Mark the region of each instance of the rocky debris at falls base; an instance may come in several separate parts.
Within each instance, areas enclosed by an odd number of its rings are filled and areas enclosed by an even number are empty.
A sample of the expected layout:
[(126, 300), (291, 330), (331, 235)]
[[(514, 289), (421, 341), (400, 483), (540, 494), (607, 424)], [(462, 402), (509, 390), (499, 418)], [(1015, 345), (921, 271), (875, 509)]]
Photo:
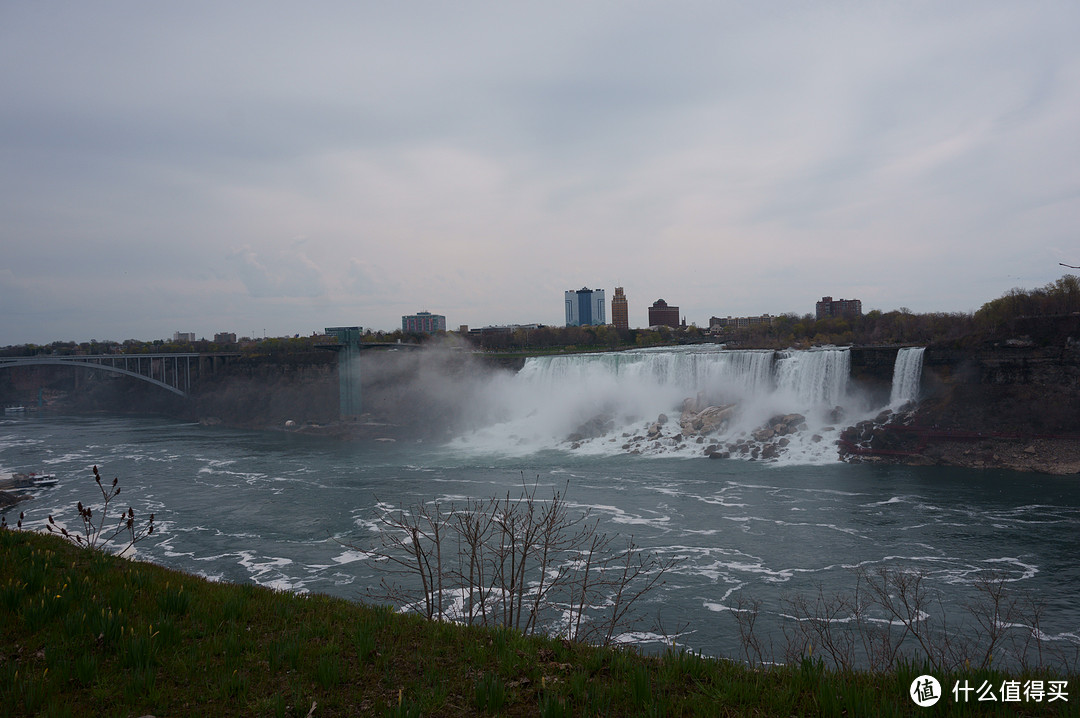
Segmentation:
[[(770, 460), (779, 458), (791, 443), (791, 436), (808, 430), (804, 416), (800, 414), (776, 415), (754, 431), (747, 437), (728, 442), (722, 446), (719, 444), (706, 447), (705, 455), (713, 459), (729, 458), (733, 456), (753, 459)], [(820, 434), (816, 434), (810, 439), (816, 443), (824, 440)]]
[(1068, 436), (1043, 436), (1014, 432), (980, 432), (922, 426), (916, 406), (910, 404), (895, 411), (884, 411), (872, 420), (862, 421), (844, 430), (839, 441), (840, 460), (850, 463), (874, 463), (925, 466), (946, 466), (976, 469), (997, 469), (1065, 475), (1080, 473), (1080, 439)]
[[(792, 413), (775, 415), (753, 430), (728, 435), (738, 410), (736, 404), (700, 405), (700, 400), (685, 399), (677, 421), (662, 412), (654, 421), (644, 423), (638, 431), (614, 435), (615, 423), (613, 416), (605, 414), (595, 416), (577, 427), (565, 440), (571, 450), (580, 449), (586, 442), (606, 439), (608, 443), (622, 442), (620, 448), (629, 455), (676, 453), (686, 454), (696, 444), (701, 455), (713, 459), (739, 458), (752, 460), (773, 461), (781, 459), (794, 442), (816, 444), (826, 441), (825, 435), (836, 430), (830, 425), (808, 436), (809, 429), (804, 414)], [(843, 408), (837, 407), (829, 413), (829, 420), (837, 425), (843, 420)]]
[(916, 435), (901, 432), (911, 428), (914, 420), (914, 403), (909, 403), (896, 410), (886, 409), (879, 413), (875, 418), (861, 421), (842, 430), (838, 442), (840, 459), (849, 463), (876, 462), (887, 456), (909, 456), (915, 446), (908, 440)]
[(821, 456), (828, 452), (824, 442), (836, 443), (838, 460), (853, 463), (872, 463), (923, 466), (947, 466), (977, 469), (997, 469), (1065, 475), (1080, 473), (1080, 437), (1065, 435), (1045, 435), (1013, 431), (983, 432), (927, 427), (923, 407), (910, 403), (898, 408), (882, 410), (877, 416), (848, 425), (839, 431), (839, 439), (833, 439), (845, 421), (844, 411), (838, 406), (826, 418), (832, 424), (811, 431), (803, 414), (777, 414), (752, 430), (730, 433), (738, 408), (734, 404), (699, 407), (691, 400), (686, 401), (677, 421), (662, 413), (653, 421), (643, 423), (638, 430), (616, 434), (614, 416), (599, 415), (580, 425), (565, 441), (573, 451), (592, 441), (618, 442), (623, 452), (633, 455), (687, 454), (692, 451), (710, 459), (780, 460), (794, 448), (805, 451), (808, 445), (822, 444)]

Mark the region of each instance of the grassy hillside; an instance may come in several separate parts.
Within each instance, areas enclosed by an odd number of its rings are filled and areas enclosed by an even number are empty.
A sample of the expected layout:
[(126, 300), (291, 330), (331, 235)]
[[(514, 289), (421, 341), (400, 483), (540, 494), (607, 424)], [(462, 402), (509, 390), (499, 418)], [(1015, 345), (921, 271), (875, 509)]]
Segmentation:
[[(1071, 676), (1069, 702), (955, 703), (949, 691), (955, 677), (939, 676), (946, 695), (933, 709), (918, 708), (907, 695), (918, 668), (886, 674), (836, 673), (807, 658), (799, 665), (763, 671), (680, 652), (654, 657), (542, 638), (529, 638), (504, 630), (482, 630), (395, 614), (390, 610), (322, 596), (297, 595), (246, 585), (222, 584), (72, 546), (58, 537), (8, 530), (0, 532), (0, 715), (221, 716), (461, 716), (484, 715), (533, 716), (647, 715), (652, 716), (931, 715), (1078, 715), (1080, 680)], [(956, 678), (978, 685), (985, 679), (1000, 687), (1005, 675), (972, 671)]]

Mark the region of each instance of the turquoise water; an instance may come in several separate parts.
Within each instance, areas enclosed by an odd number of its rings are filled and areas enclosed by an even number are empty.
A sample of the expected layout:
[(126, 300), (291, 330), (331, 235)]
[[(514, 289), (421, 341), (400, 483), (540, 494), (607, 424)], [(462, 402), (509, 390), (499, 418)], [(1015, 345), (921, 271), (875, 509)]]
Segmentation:
[(946, 611), (959, 612), (974, 597), (973, 582), (992, 573), (1006, 577), (1010, 591), (1040, 599), (1045, 605), (1041, 630), (1049, 646), (1074, 647), (1080, 643), (1080, 604), (1075, 599), (1080, 582), (1080, 483), (1075, 478), (1003, 472), (817, 463), (776, 463), (573, 451), (552, 447), (517, 456), (414, 442), (351, 443), (294, 433), (245, 431), (151, 418), (34, 416), (0, 420), (0, 471), (50, 471), (61, 481), (20, 506), (30, 527), (42, 527), (49, 513), (71, 525), (76, 501), (94, 502), (96, 489), (89, 469), (96, 463), (105, 478), (120, 477), (122, 506), (132, 505), (139, 516), (155, 512), (159, 531), (137, 547), (139, 558), (210, 578), (358, 598), (371, 591), (381, 575), (363, 549), (379, 544), (383, 512), (435, 499), (447, 503), (517, 493), (524, 478), (540, 482), (540, 496), (565, 487), (573, 511), (591, 511), (604, 531), (630, 537), (649, 552), (683, 560), (639, 608), (644, 622), (623, 637), (653, 649), (674, 632), (681, 644), (711, 655), (741, 656), (732, 608), (747, 596), (763, 600), (763, 624), (779, 638), (789, 617), (785, 601), (794, 596), (853, 589), (855, 569), (885, 566), (920, 571)]

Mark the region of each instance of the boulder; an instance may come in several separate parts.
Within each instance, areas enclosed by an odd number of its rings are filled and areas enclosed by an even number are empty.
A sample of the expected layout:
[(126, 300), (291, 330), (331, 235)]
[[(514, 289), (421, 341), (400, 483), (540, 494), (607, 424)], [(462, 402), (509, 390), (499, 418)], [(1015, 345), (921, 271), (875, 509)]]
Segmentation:
[(698, 412), (684, 411), (680, 418), (680, 423), (684, 434), (693, 434), (697, 433), (704, 434), (714, 432), (731, 417), (735, 410), (734, 404), (724, 406), (709, 406)]
[(580, 425), (572, 432), (567, 436), (566, 441), (571, 442), (580, 442), (585, 440), (602, 436), (614, 430), (614, 423), (610, 416), (597, 415)]

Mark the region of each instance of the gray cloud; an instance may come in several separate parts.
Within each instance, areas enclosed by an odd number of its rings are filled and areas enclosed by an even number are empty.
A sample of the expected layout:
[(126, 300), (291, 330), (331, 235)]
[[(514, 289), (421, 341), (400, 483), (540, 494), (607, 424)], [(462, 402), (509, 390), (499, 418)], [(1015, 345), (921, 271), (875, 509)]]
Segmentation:
[[(661, 295), (701, 324), (712, 314), (807, 312), (820, 295), (859, 296), (867, 307), (967, 311), (1013, 286), (1041, 284), (1060, 276), (1058, 261), (1077, 263), (1074, 232), (1080, 218), (1080, 51), (1075, 49), (1080, 9), (1065, 3), (970, 2), (867, 6), (842, 3), (452, 4), (62, 3), (7, 4), (0, 12), (0, 228), (0, 344), (68, 337), (168, 336), (175, 330), (295, 333), (341, 321), (392, 329), (402, 313), (426, 309), (447, 314), (449, 325), (560, 320), (563, 289), (623, 284), (631, 298), (632, 321), (645, 323), (645, 307)], [(25, 289), (51, 284), (45, 303)]]

